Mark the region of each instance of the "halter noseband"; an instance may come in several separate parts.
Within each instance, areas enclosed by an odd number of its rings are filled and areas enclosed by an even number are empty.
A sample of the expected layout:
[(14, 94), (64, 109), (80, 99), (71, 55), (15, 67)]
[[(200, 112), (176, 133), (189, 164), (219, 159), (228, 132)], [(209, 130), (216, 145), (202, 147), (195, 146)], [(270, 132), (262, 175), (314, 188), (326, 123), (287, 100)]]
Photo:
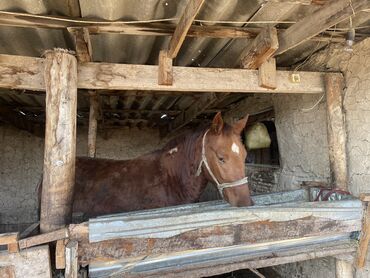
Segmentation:
[(202, 168), (203, 163), (205, 167), (215, 183), (222, 198), (224, 197), (223, 192), (224, 189), (239, 186), (248, 183), (248, 177), (232, 182), (228, 183), (219, 183), (217, 179), (210, 168), (205, 154), (205, 142), (206, 136), (209, 131), (209, 128), (204, 134), (202, 140), (202, 153), (201, 160), (198, 167), (196, 174), (196, 176), (200, 176), (202, 169)]

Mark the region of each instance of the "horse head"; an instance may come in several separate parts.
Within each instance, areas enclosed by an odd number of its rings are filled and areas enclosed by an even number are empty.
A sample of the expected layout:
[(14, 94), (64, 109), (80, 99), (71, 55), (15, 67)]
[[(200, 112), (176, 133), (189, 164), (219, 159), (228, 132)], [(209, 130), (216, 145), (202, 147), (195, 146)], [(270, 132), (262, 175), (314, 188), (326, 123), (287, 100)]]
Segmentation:
[(199, 173), (202, 168), (208, 180), (216, 185), (223, 198), (232, 206), (249, 206), (253, 204), (251, 199), (247, 181), (245, 174), (245, 161), (247, 152), (241, 140), (241, 134), (248, 120), (248, 115), (232, 125), (225, 124), (219, 111), (213, 119), (211, 126), (203, 136), (202, 145), (202, 159), (198, 169)]

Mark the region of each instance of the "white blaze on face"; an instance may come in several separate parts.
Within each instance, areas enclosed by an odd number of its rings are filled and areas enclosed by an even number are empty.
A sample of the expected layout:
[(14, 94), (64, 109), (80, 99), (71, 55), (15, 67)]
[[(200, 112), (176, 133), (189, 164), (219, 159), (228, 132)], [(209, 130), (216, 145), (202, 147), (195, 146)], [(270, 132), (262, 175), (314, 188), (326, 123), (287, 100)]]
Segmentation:
[(172, 154), (177, 152), (178, 150), (178, 148), (176, 147), (167, 152), (171, 155), (172, 155)]
[(234, 142), (233, 143), (231, 148), (232, 152), (239, 154), (239, 152), (240, 150), (238, 145)]

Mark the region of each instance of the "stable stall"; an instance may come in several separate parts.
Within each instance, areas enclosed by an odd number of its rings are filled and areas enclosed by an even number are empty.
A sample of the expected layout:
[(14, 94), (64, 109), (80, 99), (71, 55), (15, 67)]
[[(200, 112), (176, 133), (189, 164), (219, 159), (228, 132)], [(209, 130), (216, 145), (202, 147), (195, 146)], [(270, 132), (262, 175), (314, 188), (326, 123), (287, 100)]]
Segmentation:
[[(6, 277), (23, 277), (25, 271), (35, 273), (35, 277), (50, 277), (50, 268), (65, 269), (65, 277), (78, 277), (80, 267), (88, 266), (89, 277), (200, 277), (219, 274), (245, 268), (252, 269), (329, 256), (337, 258), (337, 277), (351, 277), (353, 266), (361, 268), (365, 263), (370, 234), (368, 195), (364, 194), (358, 199), (348, 194), (348, 179), (346, 151), (346, 131), (343, 107), (344, 78), (340, 72), (312, 72), (277, 68), (275, 58), (304, 43), (344, 41), (344, 36), (327, 29), (370, 7), (368, 1), (330, 1), (312, 9), (313, 1), (269, 1), (250, 17), (251, 22), (260, 22), (265, 12), (271, 12), (279, 5), (289, 11), (295, 5), (310, 7), (308, 15), (281, 31), (272, 24), (262, 27), (206, 25), (195, 24), (195, 18), (206, 1), (190, 0), (184, 8), (176, 25), (99, 21), (0, 11), (0, 25), (24, 28), (38, 28), (62, 30), (73, 38), (75, 52), (58, 48), (47, 50), (42, 58), (0, 53), (0, 88), (10, 90), (22, 90), (36, 94), (45, 93), (45, 144), (40, 214), (40, 235), (28, 236), (37, 226), (33, 226), (21, 235), (17, 233), (0, 234), (0, 243), (9, 249), (0, 253), (0, 274)], [(327, 119), (327, 132), (331, 176), (330, 189), (312, 187), (294, 191), (253, 196), (255, 206), (246, 208), (234, 208), (221, 201), (201, 203), (99, 217), (80, 224), (71, 224), (76, 150), (76, 129), (80, 118), (88, 122), (88, 156), (96, 156), (96, 138), (101, 116), (107, 125), (111, 116), (121, 112), (116, 110), (103, 112), (101, 101), (105, 96), (122, 94), (126, 98), (122, 114), (145, 114), (152, 127), (160, 128), (164, 134), (174, 135), (190, 123), (209, 118), (216, 110), (225, 110), (232, 120), (232, 110), (238, 110), (246, 94), (307, 94), (326, 95)], [(98, 36), (104, 33), (127, 34), (145, 36), (172, 36), (158, 54), (158, 65), (134, 63), (93, 62), (94, 43), (90, 36)], [(193, 66), (176, 66), (174, 62), (187, 36), (199, 38), (249, 38), (249, 43), (236, 55), (243, 68)], [(34, 114), (37, 108), (15, 107), (8, 106), (0, 114), (13, 125), (43, 136), (40, 122), (27, 118), (11, 116), (14, 111), (29, 111)], [(170, 109), (180, 98), (185, 103), (190, 94), (197, 95), (191, 104), (179, 110)], [(128, 117), (120, 119), (127, 124), (139, 125), (145, 121)], [(164, 126), (155, 115), (174, 115)], [(129, 107), (141, 93), (145, 94), (136, 109)], [(79, 106), (80, 94), (89, 100), (87, 108)], [(145, 110), (145, 103), (158, 96), (150, 110)], [(48, 246), (51, 242), (56, 256), (50, 256)], [(255, 115), (265, 109), (255, 105)], [(168, 109), (159, 109), (165, 102)], [(323, 195), (331, 201), (321, 201)]]

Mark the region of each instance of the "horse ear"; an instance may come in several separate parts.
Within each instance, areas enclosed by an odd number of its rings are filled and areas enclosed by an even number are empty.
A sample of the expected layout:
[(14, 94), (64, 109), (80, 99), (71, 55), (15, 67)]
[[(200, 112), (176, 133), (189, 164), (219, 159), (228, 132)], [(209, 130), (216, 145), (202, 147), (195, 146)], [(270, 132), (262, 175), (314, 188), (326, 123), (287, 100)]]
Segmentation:
[(246, 116), (233, 124), (233, 129), (234, 133), (239, 134), (237, 135), (241, 134), (241, 133), (245, 127), (249, 117), (249, 114), (246, 115)]
[(218, 112), (213, 119), (211, 127), (211, 130), (217, 134), (221, 134), (224, 124), (221, 114), (221, 112)]

